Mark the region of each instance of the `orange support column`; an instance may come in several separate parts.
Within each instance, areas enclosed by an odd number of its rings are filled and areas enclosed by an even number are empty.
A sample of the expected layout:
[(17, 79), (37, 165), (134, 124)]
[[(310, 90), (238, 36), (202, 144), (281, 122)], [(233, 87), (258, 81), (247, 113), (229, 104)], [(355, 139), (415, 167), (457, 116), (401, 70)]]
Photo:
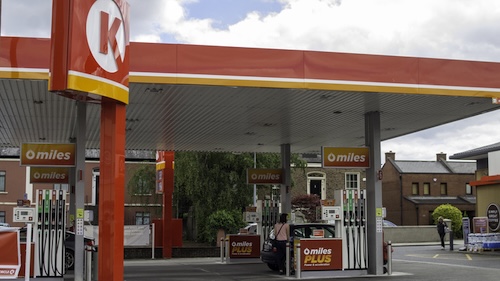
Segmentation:
[(172, 199), (174, 187), (174, 151), (162, 151), (161, 153), (165, 162), (165, 166), (163, 180), (163, 201), (164, 205), (163, 210), (163, 258), (172, 258), (172, 238), (173, 234), (172, 211)]
[(124, 222), (125, 170), (125, 124), (126, 112), (124, 104), (120, 104), (108, 99), (104, 100), (101, 105), (100, 172), (99, 211), (99, 232), (98, 255), (98, 279), (109, 281), (123, 281), (124, 269)]

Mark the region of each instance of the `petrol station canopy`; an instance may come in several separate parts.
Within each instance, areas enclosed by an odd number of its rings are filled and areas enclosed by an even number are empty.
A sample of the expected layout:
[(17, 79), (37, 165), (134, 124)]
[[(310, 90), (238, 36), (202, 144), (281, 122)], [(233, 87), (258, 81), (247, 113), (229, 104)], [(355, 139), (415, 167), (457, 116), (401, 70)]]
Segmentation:
[[(126, 113), (126, 149), (150, 151), (162, 150), (236, 152), (280, 152), (280, 145), (289, 144), (293, 153), (320, 153), (322, 146), (352, 147), (365, 145), (365, 115), (370, 112), (380, 112), (381, 139), (385, 140), (498, 109), (497, 99), (500, 95), (500, 63), (422, 58), (308, 51), (169, 44), (132, 43), (130, 49), (129, 98)], [(48, 91), (50, 55), (50, 39), (0, 37), (0, 149), (15, 148), (26, 142), (65, 143), (73, 141), (76, 136), (76, 118), (77, 110), (76, 101)], [(87, 110), (86, 149), (100, 149), (100, 104), (90, 101)]]

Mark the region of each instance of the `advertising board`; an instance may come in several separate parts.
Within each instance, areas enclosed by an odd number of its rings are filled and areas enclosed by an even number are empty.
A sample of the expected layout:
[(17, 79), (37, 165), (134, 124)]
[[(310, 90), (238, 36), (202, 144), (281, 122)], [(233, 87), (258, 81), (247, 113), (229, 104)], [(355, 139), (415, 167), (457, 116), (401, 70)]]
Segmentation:
[(335, 270), (342, 270), (342, 239), (301, 239), (300, 242), (301, 245), (300, 250), (300, 261), (301, 271)]

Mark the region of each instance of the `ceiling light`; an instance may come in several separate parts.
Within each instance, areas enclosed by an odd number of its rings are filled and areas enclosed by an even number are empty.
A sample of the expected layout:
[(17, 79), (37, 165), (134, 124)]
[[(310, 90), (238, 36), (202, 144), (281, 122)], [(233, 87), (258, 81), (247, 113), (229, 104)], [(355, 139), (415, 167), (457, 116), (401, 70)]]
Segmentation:
[(158, 88), (154, 87), (150, 88), (149, 87), (144, 91), (152, 93), (159, 93), (163, 92), (163, 89), (162, 88)]

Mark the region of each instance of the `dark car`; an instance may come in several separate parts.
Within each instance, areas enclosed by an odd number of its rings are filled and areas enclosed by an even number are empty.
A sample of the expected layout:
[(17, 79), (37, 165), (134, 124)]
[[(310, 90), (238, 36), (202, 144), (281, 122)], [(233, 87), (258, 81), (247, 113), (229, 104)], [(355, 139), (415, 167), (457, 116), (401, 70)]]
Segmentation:
[[(297, 224), (290, 224), (290, 242), (292, 246), (294, 238), (311, 238), (315, 230), (323, 230), (323, 238), (335, 238), (335, 226), (331, 224), (319, 223), (299, 223)], [(273, 251), (273, 247), (269, 238), (263, 243), (263, 247), (261, 253), (261, 258), (262, 262), (266, 263), (271, 270), (277, 271), (279, 268), (277, 259), (278, 255), (276, 251)], [(274, 237), (274, 231), (271, 231), (269, 237)], [(293, 257), (293, 248), (291, 245), (291, 255), (289, 256)]]
[[(67, 269), (73, 269), (75, 260), (74, 254), (75, 252), (75, 234), (74, 232), (66, 231), (65, 242), (65, 265)], [(97, 250), (94, 246), (94, 240), (90, 238), (86, 237), (84, 237), (84, 247), (87, 246), (91, 246), (93, 251)]]
[[(65, 265), (66, 269), (72, 269), (74, 268), (75, 256), (74, 257), (75, 249), (75, 233), (70, 231), (66, 231), (65, 235), (65, 239), (64, 243), (65, 247)], [(94, 241), (92, 238), (84, 237), (84, 245), (86, 245), (91, 246), (94, 251), (97, 249), (94, 246)], [(20, 231), (20, 241), (25, 243), (26, 239), (27, 229), (24, 227), (19, 229)], [(31, 240), (33, 241), (33, 237)]]

